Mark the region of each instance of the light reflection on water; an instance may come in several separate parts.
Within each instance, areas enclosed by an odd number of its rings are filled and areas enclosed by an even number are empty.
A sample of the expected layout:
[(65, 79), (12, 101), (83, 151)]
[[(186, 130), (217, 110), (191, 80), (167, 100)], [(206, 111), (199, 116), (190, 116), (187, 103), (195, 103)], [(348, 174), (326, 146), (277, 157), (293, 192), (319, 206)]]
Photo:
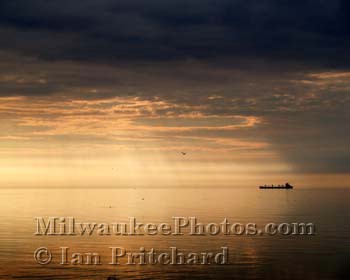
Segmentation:
[[(0, 279), (20, 278), (25, 279), (164, 279), (200, 278), (213, 279), (264, 279), (349, 279), (348, 260), (350, 256), (350, 228), (348, 223), (350, 214), (348, 206), (349, 190), (278, 190), (235, 189), (135, 189), (112, 189), (71, 189), (55, 190), (32, 189), (0, 189), (1, 199), (0, 267)], [(195, 217), (202, 223), (221, 223), (226, 216), (231, 223), (238, 222), (243, 223), (254, 222), (263, 227), (266, 223), (297, 222), (313, 222), (316, 226), (317, 236), (225, 236), (220, 234), (215, 236), (161, 236), (34, 236), (35, 228), (34, 216), (74, 217), (79, 222), (124, 222), (129, 217), (136, 217), (138, 222), (172, 223), (171, 216)], [(140, 247), (153, 248), (160, 252), (169, 252), (169, 247), (176, 247), (183, 252), (218, 252), (223, 245), (229, 248), (229, 265), (176, 265), (114, 266), (108, 265), (110, 258), (109, 246), (120, 246), (131, 252), (138, 252)], [(71, 252), (97, 252), (101, 254), (103, 266), (60, 266), (59, 250), (61, 246), (69, 247)], [(37, 265), (32, 255), (36, 249), (43, 246), (50, 248), (54, 257), (52, 263), (46, 266)]]

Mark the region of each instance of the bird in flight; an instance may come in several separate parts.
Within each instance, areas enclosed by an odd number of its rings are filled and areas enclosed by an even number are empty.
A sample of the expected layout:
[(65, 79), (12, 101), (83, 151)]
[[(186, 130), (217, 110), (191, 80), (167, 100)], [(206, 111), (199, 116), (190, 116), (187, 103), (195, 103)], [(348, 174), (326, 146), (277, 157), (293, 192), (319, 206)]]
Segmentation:
[(185, 152), (181, 152), (181, 153), (184, 157), (187, 153)]

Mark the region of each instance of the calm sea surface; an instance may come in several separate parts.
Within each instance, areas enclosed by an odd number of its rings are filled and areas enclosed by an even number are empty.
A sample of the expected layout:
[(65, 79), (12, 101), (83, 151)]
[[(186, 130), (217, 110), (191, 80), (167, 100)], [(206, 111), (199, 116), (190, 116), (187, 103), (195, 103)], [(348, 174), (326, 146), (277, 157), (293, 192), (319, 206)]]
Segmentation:
[[(0, 241), (0, 279), (179, 279), (350, 279), (350, 190), (342, 189), (333, 190), (328, 189), (261, 190), (257, 189), (131, 189), (52, 189), (0, 189), (1, 200), (0, 209), (1, 220)], [(274, 235), (240, 236), (219, 234), (215, 236), (172, 236), (157, 235), (153, 236), (99, 236), (95, 233), (91, 236), (35, 236), (36, 225), (34, 217), (75, 217), (76, 222), (91, 222), (102, 223), (125, 222), (130, 217), (135, 217), (139, 223), (172, 223), (173, 216), (194, 217), (201, 223), (221, 223), (225, 217), (232, 223), (256, 223), (259, 229), (269, 222), (280, 223), (314, 223), (316, 227), (316, 236), (290, 236)], [(139, 252), (140, 247), (151, 248), (158, 252), (170, 252), (170, 247), (177, 247), (179, 251), (184, 253), (219, 252), (221, 247), (229, 247), (229, 265), (109, 265), (112, 246), (125, 248), (127, 252)], [(95, 252), (100, 253), (102, 265), (60, 265), (60, 247), (69, 247), (69, 254)], [(47, 247), (52, 253), (52, 263), (45, 265), (37, 264), (32, 254), (39, 247)]]

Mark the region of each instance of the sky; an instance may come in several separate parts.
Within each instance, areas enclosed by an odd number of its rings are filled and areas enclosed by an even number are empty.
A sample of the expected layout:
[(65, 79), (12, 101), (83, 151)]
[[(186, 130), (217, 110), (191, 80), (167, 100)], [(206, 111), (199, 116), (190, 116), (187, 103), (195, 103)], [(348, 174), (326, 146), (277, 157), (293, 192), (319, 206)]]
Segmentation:
[(300, 0), (292, 1), (278, 0), (94, 0), (76, 1), (12, 0), (0, 2), (0, 181), (1, 187), (214, 187), (255, 187), (259, 184), (292, 182), (300, 186), (348, 186), (350, 176), (350, 126), (350, 1)]

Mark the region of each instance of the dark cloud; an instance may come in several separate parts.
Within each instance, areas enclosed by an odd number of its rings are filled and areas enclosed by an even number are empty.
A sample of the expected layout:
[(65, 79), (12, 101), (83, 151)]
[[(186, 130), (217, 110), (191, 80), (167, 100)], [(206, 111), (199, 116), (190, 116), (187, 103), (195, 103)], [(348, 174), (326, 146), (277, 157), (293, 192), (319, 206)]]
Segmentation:
[(347, 66), (349, 59), (348, 49), (350, 44), (349, 29), (349, 3), (344, 0), (327, 1), (317, 0), (298, 1), (222, 0), (152, 0), (148, 1), (132, 0), (70, 1), (15, 0), (0, 2), (0, 21), (2, 37), (7, 35), (2, 47), (35, 56), (51, 59), (74, 59), (100, 61), (127, 60), (160, 60), (190, 58), (204, 59), (221, 57), (240, 58), (244, 57), (248, 58), (255, 57), (273, 60), (306, 60), (334, 66)]

